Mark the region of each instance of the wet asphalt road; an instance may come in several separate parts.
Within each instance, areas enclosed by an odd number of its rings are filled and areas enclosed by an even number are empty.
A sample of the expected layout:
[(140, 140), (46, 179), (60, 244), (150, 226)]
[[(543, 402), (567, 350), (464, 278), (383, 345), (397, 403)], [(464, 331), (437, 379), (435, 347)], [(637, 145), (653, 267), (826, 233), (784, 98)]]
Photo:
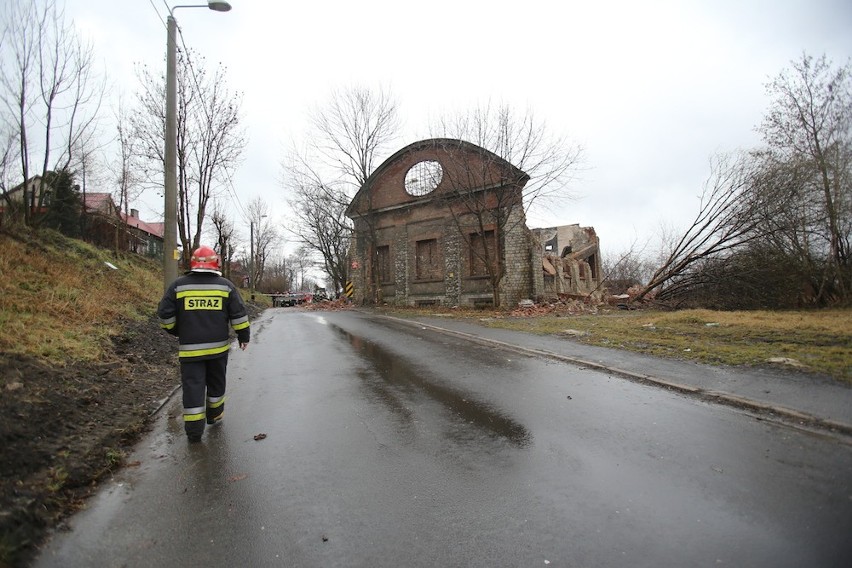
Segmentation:
[(231, 353), (225, 423), (207, 431), (201, 444), (189, 446), (183, 438), (179, 397), (164, 408), (156, 429), (129, 459), (132, 464), (110, 482), (47, 546), (34, 566), (309, 566), (544, 566), (589, 567), (626, 566), (849, 567), (852, 560), (852, 444), (755, 419), (745, 413), (569, 365), (472, 344), (433, 331), (353, 312), (312, 312), (270, 309), (253, 326), (253, 341), (248, 351)]

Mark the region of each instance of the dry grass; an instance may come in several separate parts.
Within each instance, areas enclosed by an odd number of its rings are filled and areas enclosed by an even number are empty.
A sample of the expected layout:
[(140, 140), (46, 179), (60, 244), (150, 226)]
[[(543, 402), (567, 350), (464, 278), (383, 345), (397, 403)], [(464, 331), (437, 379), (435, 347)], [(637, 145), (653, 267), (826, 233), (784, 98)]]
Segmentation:
[[(33, 356), (59, 366), (71, 360), (93, 361), (101, 358), (106, 338), (116, 331), (119, 322), (123, 319), (137, 319), (149, 316), (154, 311), (162, 289), (161, 272), (157, 263), (134, 255), (117, 256), (108, 251), (50, 233), (41, 233), (36, 237), (14, 238), (7, 234), (0, 234), (0, 322), (0, 350), (7, 354), (21, 354)], [(117, 268), (112, 270), (107, 262)]]
[(744, 365), (764, 365), (775, 359), (783, 359), (786, 365), (797, 365), (806, 370), (828, 375), (838, 380), (852, 383), (852, 309), (838, 309), (815, 311), (786, 311), (782, 312), (752, 311), (723, 312), (707, 310), (688, 310), (672, 312), (652, 311), (622, 311), (613, 309), (594, 314), (559, 316), (513, 317), (509, 314), (494, 312), (451, 312), (455, 317), (472, 318), (482, 325), (549, 335), (562, 335), (588, 344), (618, 348), (665, 357), (693, 360), (711, 364)]

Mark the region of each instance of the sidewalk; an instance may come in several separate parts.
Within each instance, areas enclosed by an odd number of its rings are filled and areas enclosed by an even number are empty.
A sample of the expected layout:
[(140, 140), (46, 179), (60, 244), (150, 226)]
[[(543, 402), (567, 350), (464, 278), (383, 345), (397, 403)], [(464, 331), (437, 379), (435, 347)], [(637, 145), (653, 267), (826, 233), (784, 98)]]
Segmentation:
[(800, 426), (832, 431), (852, 437), (852, 388), (829, 378), (780, 368), (744, 368), (712, 366), (690, 362), (664, 359), (621, 350), (586, 345), (567, 339), (486, 327), (467, 320), (436, 317), (401, 318), (381, 316), (471, 340), (512, 349), (533, 355), (554, 358), (629, 379), (670, 389), (713, 402), (742, 408)]

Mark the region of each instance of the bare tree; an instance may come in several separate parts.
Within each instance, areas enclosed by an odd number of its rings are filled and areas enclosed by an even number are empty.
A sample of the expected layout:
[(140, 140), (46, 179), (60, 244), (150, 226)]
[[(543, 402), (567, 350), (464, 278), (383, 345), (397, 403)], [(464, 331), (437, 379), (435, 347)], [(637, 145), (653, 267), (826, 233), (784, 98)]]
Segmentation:
[(348, 278), (348, 254), (352, 232), (349, 220), (345, 215), (348, 204), (348, 198), (342, 190), (331, 188), (309, 179), (297, 177), (298, 173), (294, 171), (294, 176), (289, 180), (295, 194), (292, 211), (295, 218), (292, 231), (303, 246), (321, 255), (323, 269), (332, 281), (336, 290), (343, 289)]
[(256, 198), (247, 206), (247, 215), (249, 219), (251, 229), (250, 234), (251, 241), (248, 260), (249, 276), (253, 289), (259, 288), (263, 280), (266, 264), (273, 256), (276, 246), (280, 241), (280, 236), (275, 228), (271, 223), (268, 216), (269, 210), (268, 204), (260, 198)]
[[(15, 133), (6, 127), (7, 125), (0, 121), (0, 192), (7, 212), (14, 212), (16, 208), (17, 203), (13, 201), (9, 192), (19, 183), (18, 155), (19, 147)], [(5, 221), (5, 214), (0, 220)]]
[[(196, 56), (191, 50), (179, 49), (177, 71), (178, 106), (177, 113), (178, 229), (183, 250), (184, 265), (188, 265), (190, 252), (199, 246), (209, 203), (216, 193), (228, 184), (232, 173), (240, 161), (245, 144), (245, 136), (240, 124), (241, 93), (230, 93), (226, 81), (226, 69), (219, 64), (211, 77), (203, 67), (204, 59)], [(165, 124), (165, 78), (142, 66), (138, 71), (142, 90), (138, 94), (139, 105), (132, 119), (135, 135), (139, 138), (143, 155), (148, 159), (148, 180), (162, 188), (163, 158)]]
[[(100, 149), (96, 144), (94, 139), (87, 139), (78, 143), (74, 153), (75, 157), (73, 169), (75, 176), (76, 185), (79, 189), (83, 206), (83, 213), (80, 218), (80, 233), (84, 239), (91, 238), (88, 229), (89, 212), (86, 207), (88, 190), (90, 185), (99, 186), (99, 181), (91, 182), (99, 179), (102, 173), (102, 166)], [(117, 252), (119, 245), (119, 233), (117, 229), (114, 233), (114, 247)], [(121, 211), (120, 190), (112, 194), (120, 199), (115, 200)], [(109, 187), (114, 187), (115, 183), (110, 183)]]
[(294, 282), (298, 291), (307, 292), (311, 292), (311, 282), (308, 273), (309, 269), (314, 265), (313, 256), (314, 250), (303, 245), (297, 248), (294, 254), (288, 257), (288, 264), (293, 268), (294, 276)]
[[(323, 267), (337, 289), (342, 289), (347, 281), (349, 265), (346, 261), (351, 238), (351, 223), (344, 213), (352, 195), (368, 182), (370, 176), (399, 132), (398, 105), (389, 92), (354, 86), (333, 93), (327, 105), (314, 111), (311, 118), (315, 135), (311, 135), (312, 145), (303, 153), (293, 152), (289, 164), (285, 165), (286, 187), (295, 195), (297, 224), (296, 235), (300, 242), (318, 252), (323, 257)], [(375, 242), (374, 228), (368, 217), (368, 241)]]
[[(711, 165), (711, 175), (705, 185), (700, 200), (698, 213), (686, 231), (672, 242), (668, 254), (634, 300), (640, 301), (653, 291), (683, 275), (686, 270), (703, 260), (732, 250), (758, 237), (761, 229), (758, 213), (759, 201), (752, 198), (751, 190), (756, 182), (755, 164), (749, 155), (743, 154), (735, 157), (724, 155), (716, 156)], [(674, 287), (669, 287), (669, 294), (675, 294), (677, 286), (686, 286), (685, 282), (681, 281)]]
[(602, 278), (600, 279), (601, 285), (606, 287), (612, 294), (621, 294), (633, 287), (642, 285), (650, 279), (656, 267), (645, 253), (644, 249), (637, 249), (635, 241), (628, 249), (615, 253), (604, 255), (601, 264)]
[[(724, 157), (716, 159), (702, 197), (699, 213), (684, 235), (670, 241), (670, 250), (637, 299), (659, 289), (658, 298), (669, 299), (693, 297), (692, 302), (703, 299), (716, 305), (763, 306), (770, 300), (776, 305), (795, 305), (803, 301), (823, 305), (832, 301), (845, 301), (852, 292), (852, 265), (850, 257), (852, 223), (852, 67), (832, 68), (824, 57), (817, 59), (805, 55), (766, 86), (772, 102), (759, 129), (767, 146), (733, 158)], [(725, 300), (731, 289), (742, 290), (739, 302)]]
[(781, 199), (788, 205), (782, 216), (765, 220), (776, 225), (775, 237), (784, 239), (784, 244), (799, 252), (804, 261), (820, 273), (815, 298), (821, 303), (832, 295), (843, 301), (852, 294), (852, 157), (852, 63), (836, 68), (823, 56), (816, 59), (804, 53), (800, 60), (792, 62), (791, 67), (781, 72), (766, 88), (772, 103), (759, 129), (768, 148), (759, 155), (765, 162), (765, 169), (772, 174), (772, 183), (763, 185), (764, 200)]
[(125, 214), (129, 214), (129, 204), (139, 197), (141, 190), (140, 179), (137, 167), (139, 152), (137, 148), (139, 141), (133, 134), (125, 104), (120, 100), (115, 112), (116, 128), (117, 154), (108, 167), (113, 178), (118, 194), (117, 205)]
[(264, 287), (272, 293), (283, 293), (293, 290), (293, 286), (294, 276), (290, 267), (289, 260), (279, 255), (278, 255), (267, 261), (265, 266), (264, 283)]
[(395, 140), (399, 130), (398, 106), (391, 94), (383, 90), (376, 91), (363, 87), (354, 86), (345, 90), (335, 91), (326, 107), (312, 112), (311, 121), (319, 135), (312, 146), (331, 171), (336, 174), (335, 178), (349, 185), (352, 194), (364, 185), (382, 157), (382, 152)]
[[(97, 83), (93, 67), (93, 54), (91, 46), (82, 43), (73, 26), (65, 21), (64, 13), (54, 0), (9, 0), (0, 7), (3, 27), (0, 62), (0, 98), (5, 121), (15, 124), (14, 133), (19, 150), (21, 180), (27, 181), (35, 171), (44, 178), (50, 170), (66, 170), (75, 158), (75, 149), (87, 144), (81, 143), (93, 127), (104, 91), (103, 85)], [(25, 222), (32, 222), (34, 212), (45, 204), (47, 188), (43, 185), (35, 189), (36, 194), (25, 197), (29, 205), (24, 208)]]
[(225, 278), (231, 279), (232, 273), (231, 269), (235, 250), (235, 230), (233, 220), (226, 214), (222, 208), (217, 204), (214, 208), (211, 218), (212, 227), (216, 244), (215, 248), (219, 253), (221, 259), (222, 273)]
[[(494, 306), (500, 306), (501, 284), (506, 272), (505, 264), (500, 260), (505, 249), (505, 235), (526, 222), (526, 213), (531, 206), (569, 197), (568, 186), (581, 161), (582, 149), (561, 137), (551, 135), (543, 123), (536, 120), (531, 110), (519, 115), (506, 105), (496, 106), (486, 104), (466, 113), (442, 121), (432, 128), (433, 136), (446, 145), (456, 144), (460, 150), (465, 143), (471, 143), (487, 151), (479, 160), (468, 160), (465, 152), (448, 151), (448, 156), (466, 156), (447, 168), (446, 178), (442, 181), (449, 210), (461, 238), (486, 272), (491, 284)], [(483, 191), (470, 191), (481, 187)]]

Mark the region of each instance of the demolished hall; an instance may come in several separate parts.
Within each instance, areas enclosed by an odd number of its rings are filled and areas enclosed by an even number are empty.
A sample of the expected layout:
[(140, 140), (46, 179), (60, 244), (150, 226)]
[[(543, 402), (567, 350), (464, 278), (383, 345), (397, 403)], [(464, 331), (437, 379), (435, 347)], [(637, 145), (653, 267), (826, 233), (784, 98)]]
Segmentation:
[(550, 301), (566, 295), (585, 297), (597, 291), (600, 285), (599, 239), (592, 228), (574, 225), (530, 230), (526, 225), (522, 193), (530, 176), (492, 152), (468, 142), (451, 139), (427, 139), (405, 146), (381, 164), (358, 191), (345, 213), (355, 224), (350, 254), (350, 280), (353, 286), (352, 299), (356, 304), (477, 306), (498, 305), (512, 308), (522, 300)]

